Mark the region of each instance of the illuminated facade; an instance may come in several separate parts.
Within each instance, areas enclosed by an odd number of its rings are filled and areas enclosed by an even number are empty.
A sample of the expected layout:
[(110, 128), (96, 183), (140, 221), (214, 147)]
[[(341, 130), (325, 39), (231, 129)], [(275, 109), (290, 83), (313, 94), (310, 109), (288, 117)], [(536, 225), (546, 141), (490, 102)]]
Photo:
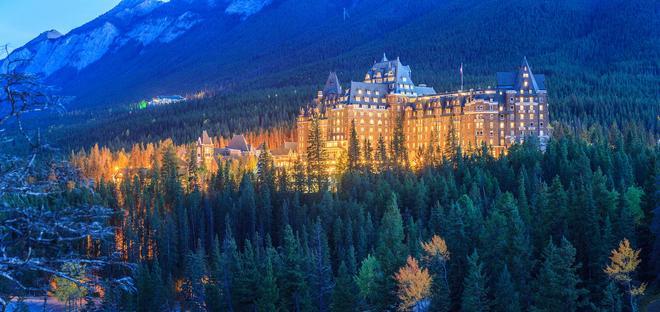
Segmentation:
[(332, 164), (348, 147), (352, 121), (361, 144), (368, 139), (374, 148), (380, 136), (389, 148), (398, 119), (401, 115), (406, 147), (410, 158), (424, 150), (432, 143), (444, 149), (449, 132), (453, 130), (458, 142), (464, 150), (470, 151), (486, 144), (494, 154), (499, 154), (515, 143), (519, 143), (531, 136), (537, 137), (543, 148), (549, 137), (547, 94), (543, 75), (533, 75), (526, 58), (515, 72), (497, 72), (497, 87), (493, 89), (438, 93), (432, 88), (422, 84), (416, 85), (412, 80), (410, 67), (402, 65), (399, 59), (390, 61), (384, 55), (382, 60), (374, 64), (366, 74), (362, 82), (351, 82), (348, 89), (343, 89), (335, 72), (330, 74), (324, 87), (310, 105), (302, 109), (297, 119), (298, 155), (305, 155), (308, 143), (308, 135), (313, 118), (318, 119), (328, 158)]

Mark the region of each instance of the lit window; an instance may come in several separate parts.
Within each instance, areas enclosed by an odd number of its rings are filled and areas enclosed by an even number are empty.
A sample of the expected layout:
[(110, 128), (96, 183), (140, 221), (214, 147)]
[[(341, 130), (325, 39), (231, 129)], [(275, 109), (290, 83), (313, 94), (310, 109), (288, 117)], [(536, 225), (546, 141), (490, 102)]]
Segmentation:
[(528, 85), (528, 81), (524, 81), (524, 87), (527, 87)]

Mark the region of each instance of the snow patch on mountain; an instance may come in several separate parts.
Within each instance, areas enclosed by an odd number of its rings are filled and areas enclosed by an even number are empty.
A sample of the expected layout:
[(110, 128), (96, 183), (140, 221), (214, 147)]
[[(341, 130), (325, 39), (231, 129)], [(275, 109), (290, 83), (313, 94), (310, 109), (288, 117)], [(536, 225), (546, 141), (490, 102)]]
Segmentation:
[(136, 26), (122, 38), (121, 45), (125, 44), (128, 40), (135, 40), (141, 43), (145, 46), (149, 44), (159, 37), (164, 30), (171, 25), (171, 20), (166, 17), (161, 18), (148, 20), (147, 21)]
[(135, 16), (143, 16), (151, 12), (158, 7), (167, 2), (168, 1), (152, 0), (124, 0), (109, 12), (113, 16), (120, 19), (129, 20)]
[(99, 27), (87, 33), (75, 33), (64, 36), (58, 36), (54, 33), (49, 32), (45, 35), (46, 40), (38, 40), (15, 51), (4, 61), (24, 59), (30, 62), (20, 62), (12, 64), (15, 67), (20, 67), (27, 72), (34, 73), (41, 73), (47, 76), (58, 70), (68, 66), (79, 70), (100, 59), (108, 50), (120, 32), (112, 23), (106, 22)]
[(55, 30), (51, 30), (46, 32), (46, 38), (49, 39), (56, 39), (62, 36), (63, 36), (59, 31)]
[(202, 21), (194, 13), (190, 12), (186, 12), (176, 19), (163, 33), (159, 40), (165, 43), (170, 42), (186, 32), (191, 28)]
[(151, 19), (139, 24), (119, 39), (117, 49), (123, 46), (130, 41), (135, 41), (140, 43), (144, 46), (147, 46), (157, 40), (164, 43), (170, 42), (179, 37), (202, 20), (195, 14), (189, 11), (187, 11), (175, 19), (171, 17), (164, 17), (155, 19)]
[(231, 0), (231, 1), (225, 11), (228, 14), (241, 15), (244, 19), (258, 12), (266, 6), (272, 2), (272, 0)]

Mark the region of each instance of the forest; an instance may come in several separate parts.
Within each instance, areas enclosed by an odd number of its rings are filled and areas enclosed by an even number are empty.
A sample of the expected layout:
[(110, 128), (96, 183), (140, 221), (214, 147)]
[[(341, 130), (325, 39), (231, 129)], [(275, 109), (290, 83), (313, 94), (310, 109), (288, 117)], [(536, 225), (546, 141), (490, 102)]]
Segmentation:
[[(589, 1), (494, 1), (454, 1), (412, 21), (385, 18), (379, 14), (397, 12), (398, 6), (386, 7), (387, 11), (352, 11), (353, 19), (337, 28), (330, 22), (310, 31), (300, 26), (299, 43), (283, 47), (278, 41), (264, 42), (261, 51), (248, 44), (232, 55), (237, 59), (211, 58), (223, 62), (218, 88), (210, 96), (180, 104), (135, 111), (128, 102), (106, 107), (92, 105), (106, 100), (94, 94), (83, 103), (67, 107), (65, 99), (47, 93), (38, 78), (24, 73), (0, 73), (0, 228), (0, 311), (27, 311), (28, 300), (56, 298), (72, 311), (642, 311), (660, 297), (660, 184), (658, 134), (658, 13), (652, 0), (608, 1), (592, 8)], [(254, 145), (274, 147), (292, 138), (292, 122), (331, 70), (337, 70), (343, 83), (361, 79), (371, 62), (385, 52), (411, 66), (415, 83), (428, 83), (440, 91), (457, 89), (459, 64), (465, 63), (467, 88), (493, 86), (496, 71), (514, 70), (523, 54), (529, 58), (533, 72), (546, 75), (553, 134), (544, 151), (532, 137), (495, 158), (485, 145), (471, 154), (458, 145), (426, 150), (425, 163), (412, 165), (402, 136), (392, 146), (351, 140), (338, 175), (326, 176), (322, 137), (314, 136), (304, 161), (286, 169), (274, 167), (271, 153), (240, 160), (220, 160), (211, 168), (200, 167), (195, 160), (194, 140), (206, 129), (220, 147), (225, 138), (243, 132)], [(208, 63), (189, 63), (170, 84), (178, 85), (206, 72)], [(316, 23), (303, 6), (296, 13)], [(146, 90), (136, 87), (126, 97)], [(288, 14), (276, 23), (289, 24)], [(45, 123), (56, 116), (65, 122)], [(212, 49), (200, 49), (214, 57)], [(396, 22), (386, 33), (381, 29)]]
[[(192, 146), (177, 146), (170, 141), (135, 147), (128, 153), (96, 148), (72, 154), (70, 162), (92, 181), (94, 195), (65, 194), (61, 200), (91, 200), (118, 212), (110, 221), (117, 231), (113, 242), (91, 244), (97, 249), (119, 250), (122, 260), (135, 264), (135, 292), (106, 288), (99, 309), (106, 311), (166, 311), (180, 306), (189, 311), (560, 311), (637, 311), (645, 293), (657, 291), (660, 268), (660, 215), (657, 210), (657, 150), (646, 130), (636, 126), (616, 127), (593, 127), (576, 135), (568, 128), (559, 126), (544, 153), (533, 139), (512, 147), (506, 155), (492, 157), (485, 146), (476, 154), (464, 154), (459, 145), (436, 151), (423, 167), (411, 169), (404, 152), (394, 147), (373, 147), (352, 141), (342, 174), (331, 177), (318, 174), (322, 161), (301, 162), (289, 170), (274, 167), (268, 151), (249, 161), (220, 160), (216, 172), (196, 165)], [(112, 175), (116, 161), (141, 170)]]

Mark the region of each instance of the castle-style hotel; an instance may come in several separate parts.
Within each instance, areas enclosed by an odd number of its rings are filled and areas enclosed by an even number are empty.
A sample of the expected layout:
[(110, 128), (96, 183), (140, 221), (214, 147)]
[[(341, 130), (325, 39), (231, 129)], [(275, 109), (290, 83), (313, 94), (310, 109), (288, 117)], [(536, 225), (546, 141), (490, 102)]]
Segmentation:
[(422, 84), (416, 85), (413, 81), (410, 67), (401, 63), (399, 59), (390, 60), (384, 55), (380, 62), (376, 62), (365, 75), (363, 81), (352, 81), (344, 87), (334, 72), (330, 74), (323, 89), (319, 91), (316, 98), (301, 110), (296, 123), (297, 142), (288, 142), (283, 146), (272, 151), (276, 164), (280, 166), (289, 166), (298, 158), (305, 159), (312, 120), (317, 119), (330, 163), (335, 161), (348, 149), (351, 127), (353, 120), (361, 146), (367, 139), (375, 149), (380, 136), (389, 149), (397, 122), (401, 121), (407, 149), (411, 159), (432, 143), (444, 150), (449, 132), (453, 131), (454, 136), (464, 151), (471, 151), (486, 144), (494, 154), (498, 155), (514, 143), (519, 143), (529, 136), (537, 136), (543, 148), (549, 136), (547, 93), (544, 83), (544, 75), (534, 75), (525, 57), (517, 71), (497, 73), (497, 86), (493, 89), (448, 92), (439, 94), (431, 87)]

